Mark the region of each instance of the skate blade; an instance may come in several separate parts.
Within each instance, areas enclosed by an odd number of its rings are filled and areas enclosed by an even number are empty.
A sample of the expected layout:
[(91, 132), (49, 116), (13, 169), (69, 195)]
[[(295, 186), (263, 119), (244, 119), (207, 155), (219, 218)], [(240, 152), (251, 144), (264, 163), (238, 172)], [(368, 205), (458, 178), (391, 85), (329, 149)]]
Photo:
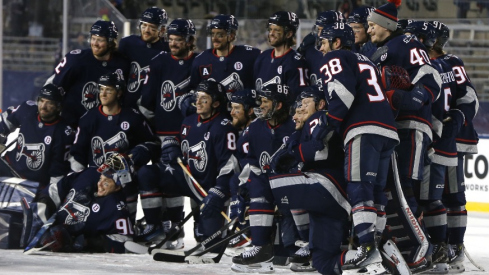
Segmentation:
[(297, 272), (311, 272), (318, 271), (309, 263), (303, 264), (291, 263), (290, 268), (292, 271)]
[(249, 265), (242, 265), (234, 264), (231, 266), (231, 270), (232, 270), (239, 273), (254, 273), (267, 274), (274, 273), (275, 271), (274, 267), (272, 262), (263, 262), (265, 263), (260, 263)]
[(227, 247), (224, 253), (224, 255), (229, 256), (227, 257), (232, 257), (237, 256), (241, 254), (245, 251), (245, 248), (243, 247), (236, 247), (238, 248), (232, 247)]
[(449, 272), (447, 273), (452, 274), (457, 274), (465, 272), (465, 268), (463, 264), (464, 263), (458, 263), (460, 264), (450, 265), (449, 263), (450, 269), (449, 267)]
[(423, 274), (448, 274), (449, 272), (449, 265), (446, 263), (437, 263), (439, 264), (434, 264), (432, 269), (426, 270), (428, 271), (423, 272)]
[(357, 274), (364, 274), (375, 275), (388, 274), (388, 272), (386, 268), (381, 264), (383, 263), (374, 263), (363, 267), (357, 271)]

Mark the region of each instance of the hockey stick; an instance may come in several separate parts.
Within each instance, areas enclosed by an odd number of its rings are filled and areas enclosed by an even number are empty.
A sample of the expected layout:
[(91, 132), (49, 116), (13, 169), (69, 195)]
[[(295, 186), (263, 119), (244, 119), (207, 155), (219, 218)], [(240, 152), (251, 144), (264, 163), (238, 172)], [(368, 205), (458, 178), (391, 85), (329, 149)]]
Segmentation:
[(1, 155), (2, 154), (12, 145), (17, 142), (17, 139), (13, 139), (9, 144), (4, 146), (5, 145), (0, 145), (0, 159), (11, 171), (14, 176), (18, 178), (22, 178), (15, 170)]
[[(194, 184), (204, 196), (205, 196), (209, 195), (207, 193), (201, 186), (184, 165), (180, 157), (177, 157), (177, 161), (179, 165), (180, 165), (182, 169), (189, 177), (193, 182)], [(222, 211), (221, 210), (221, 215), (229, 222), (232, 220)], [(251, 241), (246, 235), (242, 234), (243, 238), (244, 238), (248, 241)], [(235, 230), (240, 231), (240, 230), (237, 226)]]
[(41, 249), (34, 249), (38, 244), (41, 238), (44, 234), (52, 225), (55, 221), (56, 220), (57, 212), (55, 212), (39, 230), (29, 244), (25, 248), (23, 253), (27, 255), (40, 250)]
[(166, 235), (165, 238), (160, 241), (156, 244), (149, 246), (150, 247), (131, 241), (127, 241), (124, 243), (124, 247), (129, 251), (133, 253), (140, 254), (152, 254), (153, 249), (158, 249), (161, 247), (168, 241), (182, 230), (184, 225), (193, 215), (193, 213), (189, 213), (183, 220), (179, 222), (173, 227), (171, 229)]
[(0, 155), (4, 153), (10, 146), (17, 142), (17, 139), (12, 140), (9, 144), (6, 145), (0, 144)]
[(485, 269), (484, 268), (476, 263), (475, 262), (472, 257), (471, 257), (467, 251), (467, 248), (466, 250), (465, 245), (463, 245), (464, 252), (467, 257), (472, 264), (481, 271), (483, 271), (484, 273)]
[(215, 248), (221, 245), (225, 247), (226, 244), (232, 239), (238, 236), (243, 232), (246, 232), (251, 228), (248, 226), (239, 231), (232, 234), (223, 239), (206, 249), (194, 255), (183, 255), (186, 253), (174, 254), (169, 254), (162, 252), (164, 251), (154, 254), (153, 259), (157, 261), (179, 262), (196, 263), (215, 263), (219, 262), (220, 258), (222, 257), (222, 253), (219, 253), (216, 257), (212, 258), (205, 258), (201, 256), (209, 252)]
[[(416, 218), (412, 212), (404, 196), (401, 185), (397, 164), (396, 154), (394, 151), (391, 156), (391, 160), (393, 172), (394, 181), (396, 192), (398, 196), (399, 201), (402, 212), (405, 216), (409, 222), (409, 226), (414, 235), (419, 246), (415, 259), (413, 259), (413, 263), (421, 262), (425, 259), (424, 255), (426, 255), (429, 247), (429, 243), (426, 236), (422, 230)], [(413, 273), (423, 272), (421, 270), (413, 271)]]
[[(185, 257), (190, 255), (196, 251), (200, 249), (206, 249), (205, 245), (212, 241), (221, 235), (225, 231), (229, 230), (229, 226), (233, 226), (237, 219), (235, 218), (229, 223), (224, 224), (222, 227), (210, 236), (194, 247), (188, 250), (184, 251), (175, 251), (163, 249), (154, 249), (152, 254), (154, 259), (158, 261), (180, 262), (184, 262)], [(162, 260), (155, 259), (162, 257)]]

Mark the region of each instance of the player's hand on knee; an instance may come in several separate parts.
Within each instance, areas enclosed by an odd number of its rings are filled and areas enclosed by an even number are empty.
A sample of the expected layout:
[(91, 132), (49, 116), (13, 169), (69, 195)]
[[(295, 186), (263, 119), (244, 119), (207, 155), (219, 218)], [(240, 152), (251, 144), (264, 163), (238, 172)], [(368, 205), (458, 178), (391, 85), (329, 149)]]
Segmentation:
[(208, 194), (203, 200), (201, 205), (200, 208), (200, 216), (204, 218), (207, 218), (220, 213), (223, 210), (225, 201), (227, 200), (226, 195), (219, 189), (214, 187), (209, 189)]
[(168, 164), (176, 161), (178, 157), (182, 157), (182, 153), (181, 151), (179, 142), (174, 138), (172, 137), (167, 137), (163, 140), (161, 150), (161, 155), (160, 159), (163, 164)]

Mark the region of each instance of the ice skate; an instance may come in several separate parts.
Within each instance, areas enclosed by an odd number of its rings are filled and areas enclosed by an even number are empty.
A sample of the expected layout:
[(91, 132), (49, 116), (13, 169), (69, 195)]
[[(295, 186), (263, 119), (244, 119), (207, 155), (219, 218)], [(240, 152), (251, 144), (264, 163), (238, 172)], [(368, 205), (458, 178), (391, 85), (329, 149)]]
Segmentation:
[(20, 246), (23, 247), (27, 246), (45, 222), (39, 214), (39, 212), (45, 213), (45, 203), (28, 203), (24, 197), (21, 201), (21, 204), (23, 212), (23, 228), (21, 237)]
[(274, 258), (273, 251), (273, 246), (270, 244), (263, 246), (254, 246), (248, 249), (241, 254), (232, 258), (233, 264), (231, 267), (232, 270), (236, 272), (247, 273), (274, 273), (273, 258)]
[(423, 273), (428, 274), (448, 274), (449, 270), (448, 259), (448, 250), (447, 246), (444, 242), (440, 242), (440, 243), (433, 244), (434, 248), (433, 249), (432, 257), (433, 267), (425, 272)]
[(448, 247), (448, 263), (450, 267), (449, 272), (451, 274), (459, 273), (463, 273), (465, 271), (464, 262), (465, 259), (464, 248), (463, 244), (449, 244)]
[(365, 267), (374, 264), (381, 264), (382, 260), (381, 255), (378, 249), (376, 248), (375, 243), (366, 243), (368, 244), (363, 244), (359, 246), (357, 250), (348, 250), (345, 256), (345, 261), (342, 267), (343, 270), (353, 269), (358, 268)]
[[(184, 241), (185, 233), (183, 229), (183, 227), (178, 233), (169, 240), (162, 246), (163, 249), (167, 249), (171, 250), (180, 249), (184, 248)], [(168, 220), (169, 221), (163, 221), (163, 227), (165, 234), (168, 234), (174, 226), (172, 222)]]
[(290, 256), (290, 269), (295, 272), (312, 272), (317, 270), (313, 266), (312, 268), (311, 254), (308, 246), (304, 246), (304, 247), (299, 248), (291, 258)]
[(153, 224), (146, 224), (143, 230), (139, 232), (139, 234), (134, 237), (134, 241), (140, 243), (144, 243), (148, 245), (151, 245), (152, 243), (156, 243), (160, 240), (162, 240), (165, 236), (164, 229), (163, 231), (163, 226), (160, 224), (155, 225)]

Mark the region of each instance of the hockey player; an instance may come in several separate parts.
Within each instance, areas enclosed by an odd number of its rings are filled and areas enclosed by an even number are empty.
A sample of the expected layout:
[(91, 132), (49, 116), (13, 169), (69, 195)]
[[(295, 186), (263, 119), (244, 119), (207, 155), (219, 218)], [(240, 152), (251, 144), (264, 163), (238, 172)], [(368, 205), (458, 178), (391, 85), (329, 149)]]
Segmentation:
[[(372, 12), (367, 19), (369, 27), (368, 32), (372, 42), (377, 44), (377, 51), (369, 58), (381, 69), (389, 65), (394, 65), (404, 68), (407, 72), (412, 84), (408, 91), (397, 89), (388, 90), (386, 94), (393, 110), (397, 113), (396, 120), (400, 142), (395, 150), (398, 154), (399, 164), (400, 181), (403, 191), (412, 213), (416, 213), (417, 206), (413, 191), (414, 182), (422, 180), (423, 175), (424, 161), (428, 146), (432, 141), (432, 118), (431, 105), (439, 96), (442, 81), (438, 71), (432, 66), (425, 48), (414, 36), (403, 35), (402, 30), (397, 28), (397, 7), (401, 1), (390, 0), (394, 1), (381, 6)], [(416, 237), (423, 234), (420, 230), (409, 231), (411, 221), (400, 219), (408, 232), (402, 233), (410, 235), (406, 242), (406, 247), (412, 247), (412, 252), (406, 259), (411, 268), (421, 268), (429, 266), (430, 259), (423, 258), (428, 248), (418, 249), (426, 236)], [(397, 244), (401, 249), (401, 243)]]
[[(242, 197), (249, 196), (250, 202), (249, 215), (253, 247), (238, 256), (233, 257), (233, 263), (232, 270), (240, 272), (260, 272), (273, 270), (273, 261), (274, 256), (272, 236), (272, 228), (274, 216), (274, 198), (271, 191), (267, 175), (270, 171), (270, 158), (283, 144), (294, 129), (294, 122), (290, 119), (288, 105), (290, 93), (287, 86), (276, 84), (269, 84), (258, 91), (261, 101), (260, 109), (254, 109), (258, 119), (250, 124), (248, 132), (249, 151), (246, 156), (246, 164), (240, 174), (240, 189), (246, 188), (247, 194), (241, 193)], [(287, 239), (283, 239), (284, 247), (294, 247), (295, 237), (287, 233), (281, 236)], [(294, 223), (289, 210), (282, 213), (289, 216), (286, 232), (291, 226), (293, 231)], [(256, 265), (260, 266), (255, 270)]]
[[(180, 133), (176, 138), (168, 137), (164, 139), (162, 145), (160, 162), (143, 167), (138, 171), (139, 186), (142, 207), (149, 226), (146, 235), (149, 241), (161, 227), (161, 193), (173, 195), (187, 196), (196, 201), (200, 207), (200, 220), (198, 226), (198, 236), (203, 239), (213, 235), (223, 224), (221, 213), (224, 209), (224, 203), (229, 197), (229, 180), (238, 167), (237, 161), (233, 154), (236, 149), (236, 131), (222, 112), (222, 106), (225, 106), (225, 91), (223, 85), (211, 80), (203, 80), (196, 89), (196, 113), (185, 118), (182, 124)], [(197, 182), (192, 182), (177, 163), (177, 158), (182, 156), (187, 163), (187, 167)], [(207, 193), (207, 197), (196, 187), (198, 183)]]
[(338, 132), (342, 138), (345, 152), (344, 173), (347, 184), (347, 192), (349, 201), (352, 207), (354, 230), (360, 244), (355, 256), (350, 256), (356, 252), (351, 251), (346, 254), (343, 269), (359, 267), (368, 262), (381, 261), (380, 254), (376, 247), (375, 234), (381, 234), (385, 224), (385, 207), (388, 201), (383, 192), (386, 182), (390, 159), (394, 148), (399, 142), (393, 115), (380, 84), (380, 77), (374, 64), (363, 55), (351, 52), (355, 40), (352, 28), (344, 23), (336, 23), (323, 28), (320, 35), (322, 46), (321, 50), (326, 53), (323, 59), (324, 79), (326, 85), (324, 89), (328, 91), (328, 109), (327, 122), (318, 126), (324, 129), (324, 136), (333, 131)]
[(213, 45), (213, 49), (208, 49), (197, 56), (192, 67), (192, 73), (190, 87), (195, 88), (202, 80), (213, 79), (219, 82), (226, 88), (228, 102), (231, 98), (232, 93), (238, 90), (254, 88), (253, 70), (254, 62), (260, 53), (260, 49), (245, 45), (235, 45), (239, 23), (236, 18), (232, 15), (219, 14), (213, 18), (207, 29), (208, 35), (211, 39)]
[[(144, 116), (152, 123), (157, 136), (163, 141), (165, 137), (178, 135), (184, 117), (181, 113), (180, 109), (182, 102), (178, 101), (189, 92), (190, 70), (195, 57), (193, 50), (195, 49), (195, 27), (192, 21), (180, 18), (172, 21), (168, 27), (167, 32), (167, 40), (169, 41), (170, 51), (161, 53), (153, 58), (149, 64), (147, 76), (143, 86), (139, 109)], [(183, 213), (184, 197), (164, 198), (167, 211), (164, 218), (165, 229), (168, 230), (174, 224), (182, 219)], [(183, 230), (177, 243), (183, 245)]]
[(88, 110), (99, 106), (98, 88), (97, 82), (102, 75), (116, 71), (126, 77), (129, 72), (129, 68), (130, 64), (128, 60), (116, 51), (116, 41), (118, 36), (118, 32), (114, 22), (103, 21), (99, 20), (92, 25), (90, 32), (90, 43), (91, 49), (80, 49), (74, 50), (67, 54), (56, 67), (52, 76), (48, 79), (47, 83), (52, 83), (62, 88), (66, 93), (63, 102), (62, 117), (64, 117), (69, 125), (76, 126), (80, 117)]
[(169, 45), (164, 39), (168, 17), (167, 13), (164, 9), (160, 9), (156, 7), (152, 7), (147, 9), (141, 14), (139, 22), (139, 35), (131, 35), (121, 39), (117, 50), (127, 57), (131, 63), (130, 72), (127, 82), (127, 92), (124, 98), (123, 106), (136, 108), (136, 102), (140, 99), (142, 85), (146, 77), (151, 59), (159, 53), (163, 51), (170, 51)]
[(295, 39), (296, 32), (299, 25), (299, 20), (296, 14), (292, 12), (279, 11), (269, 17), (267, 26), (268, 34), (268, 40), (272, 48), (261, 53), (254, 64), (254, 69), (255, 89), (258, 91), (270, 84), (280, 84), (289, 87), (289, 92), (292, 94), (288, 96), (289, 101), (288, 104), (290, 106), (297, 96), (300, 87), (308, 86), (307, 74), (306, 71), (307, 66), (303, 57), (291, 48), (296, 44)]
[(65, 175), (70, 171), (70, 167), (67, 156), (74, 139), (74, 132), (60, 116), (63, 98), (62, 90), (52, 84), (47, 84), (41, 89), (36, 102), (32, 101), (28, 101), (18, 106), (3, 113), (0, 123), (0, 134), (1, 144), (5, 143), (7, 135), (19, 129), (17, 144), (14, 150), (8, 151), (5, 155), (5, 159), (0, 160), (0, 174), (3, 176), (15, 176), (27, 179), (32, 181), (39, 182), (39, 188), (42, 189), (51, 184), (55, 184)]
[(369, 6), (360, 6), (362, 7), (355, 8), (349, 15), (347, 22), (353, 30), (355, 35), (355, 44), (352, 50), (368, 57), (370, 57), (376, 50), (376, 46), (370, 41), (370, 37), (367, 33), (368, 27), (367, 18), (374, 8)]
[[(70, 160), (72, 171), (80, 171), (84, 169), (88, 166), (101, 166), (110, 155), (117, 153), (130, 155), (136, 167), (140, 167), (152, 160), (158, 159), (160, 142), (154, 135), (144, 118), (139, 112), (134, 109), (121, 106), (120, 100), (125, 91), (125, 82), (123, 76), (117, 73), (102, 75), (98, 81), (99, 89), (100, 106), (89, 111), (81, 118), (74, 143), (70, 152)], [(135, 218), (137, 202), (137, 185), (134, 184), (124, 187), (127, 205), (132, 217)]]
[(449, 100), (450, 110), (443, 127), (443, 136), (448, 137), (455, 137), (457, 149), (458, 165), (448, 167), (448, 178), (443, 198), (443, 203), (447, 211), (447, 227), (448, 251), (448, 261), (451, 270), (462, 273), (465, 269), (463, 264), (464, 258), (464, 237), (467, 224), (467, 211), (465, 207), (466, 201), (465, 197), (464, 174), (465, 156), (477, 153), (478, 136), (473, 126), (472, 121), (478, 111), (479, 105), (477, 94), (475, 89), (465, 71), (464, 64), (462, 60), (456, 56), (445, 53), (444, 48), (449, 38), (449, 30), (446, 25), (438, 21), (432, 21), (436, 34), (437, 39), (429, 53), (446, 71), (442, 76), (443, 82), (451, 80), (455, 87), (450, 89), (451, 100)]
[(132, 239), (133, 231), (125, 201), (125, 197), (121, 188), (132, 180), (130, 163), (120, 155), (114, 153), (100, 168), (90, 167), (80, 172), (70, 174), (58, 182), (43, 190), (38, 199), (30, 203), (24, 198), (21, 202), (24, 213), (24, 226), (22, 234), (23, 246), (29, 245), (41, 226), (51, 217), (55, 217), (55, 221), (41, 238), (36, 245), (40, 247), (49, 245), (45, 248), (55, 252), (96, 252), (125, 253), (123, 242)]
[(316, 85), (322, 88), (322, 82), (320, 70), (321, 66), (320, 61), (323, 54), (319, 50), (317, 39), (320, 32), (324, 26), (336, 22), (344, 22), (343, 16), (341, 12), (330, 10), (331, 11), (322, 12), (318, 15), (312, 32), (305, 36), (298, 49), (297, 50), (304, 58), (309, 69), (309, 77), (311, 85)]
[[(246, 156), (249, 151), (249, 143), (248, 138), (249, 124), (256, 119), (254, 112), (254, 108), (259, 108), (258, 101), (259, 101), (257, 91), (250, 89), (245, 89), (243, 90), (239, 90), (233, 93), (231, 99), (231, 109), (232, 125), (239, 130), (239, 135), (235, 155), (239, 163), (240, 169), (246, 165)], [(231, 199), (230, 210), (230, 218), (232, 219), (236, 217), (240, 218), (241, 227), (249, 226), (249, 220), (246, 219), (247, 215), (245, 214), (241, 215), (240, 211), (246, 211), (246, 207), (249, 207), (249, 202), (246, 198), (242, 196), (239, 186), (239, 174), (235, 173), (231, 179), (230, 184)], [(250, 243), (241, 235), (230, 241), (230, 246), (235, 247), (244, 246)]]

